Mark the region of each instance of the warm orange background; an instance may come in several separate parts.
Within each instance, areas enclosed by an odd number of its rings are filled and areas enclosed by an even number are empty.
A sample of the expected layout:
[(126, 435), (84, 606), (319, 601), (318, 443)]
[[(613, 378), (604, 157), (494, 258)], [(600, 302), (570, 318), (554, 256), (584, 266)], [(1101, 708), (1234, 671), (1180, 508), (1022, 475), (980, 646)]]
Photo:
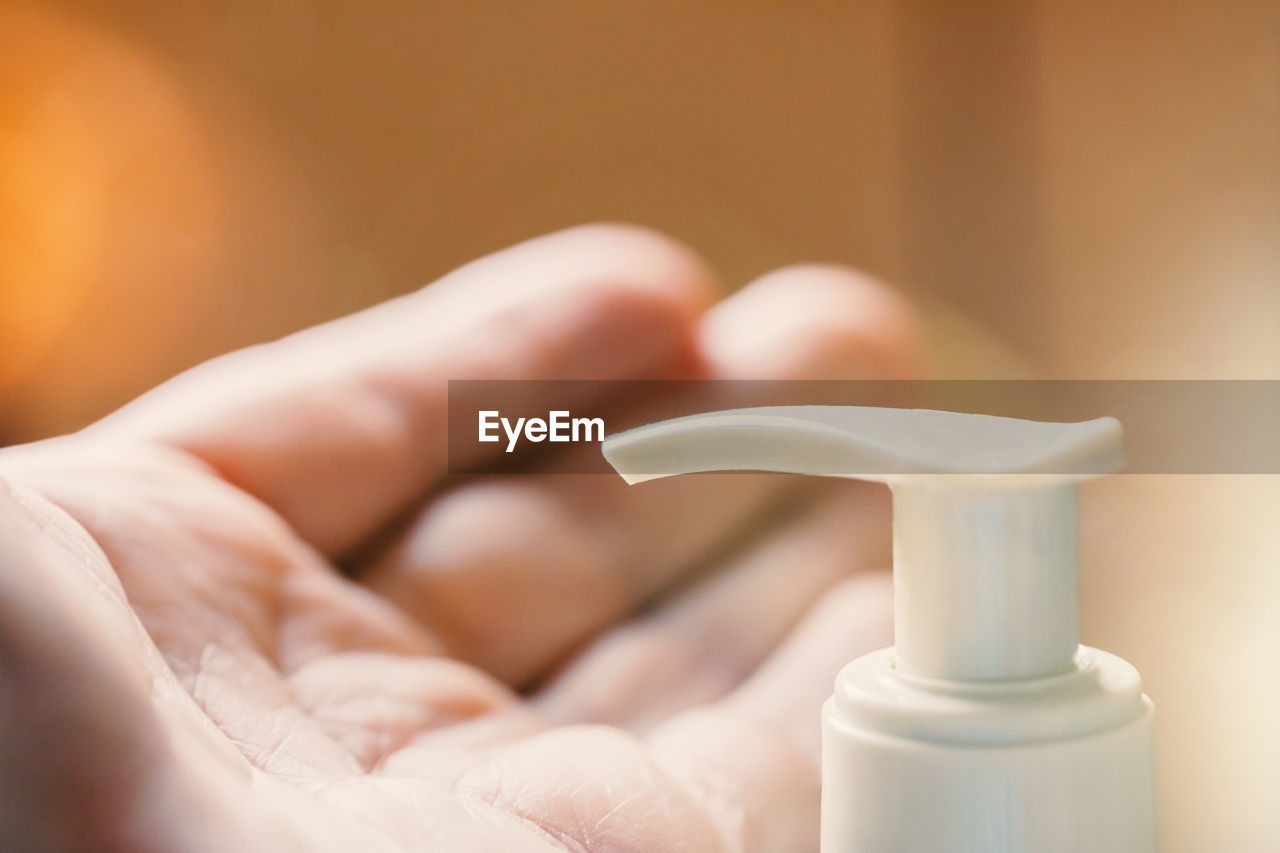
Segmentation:
[[(87, 2), (55, 4), (6, 3), (0, 18), (0, 441), (23, 440), (78, 427), (181, 368), (228, 348), (265, 339), (418, 286), (470, 258), (539, 232), (590, 219), (631, 219), (669, 230), (698, 246), (735, 282), (787, 261), (818, 259), (853, 263), (898, 283), (923, 304), (936, 339), (937, 376), (1280, 377), (1280, 4), (1271, 0), (1128, 2), (524, 2)], [(1134, 660), (1159, 706), (1164, 850), (1280, 851), (1280, 485), (1275, 478), (1122, 478), (1090, 488), (1086, 510), (1085, 639)]]

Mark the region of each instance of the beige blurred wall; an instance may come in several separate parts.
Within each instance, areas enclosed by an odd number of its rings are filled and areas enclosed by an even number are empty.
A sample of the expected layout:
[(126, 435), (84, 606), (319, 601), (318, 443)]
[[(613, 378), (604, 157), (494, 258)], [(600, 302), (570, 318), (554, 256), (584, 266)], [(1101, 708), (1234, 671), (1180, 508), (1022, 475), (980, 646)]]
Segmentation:
[(176, 369), (230, 346), (261, 338), (409, 289), (476, 255), (539, 232), (592, 218), (632, 219), (668, 229), (696, 244), (736, 283), (775, 264), (812, 257), (858, 264), (923, 297), (949, 337), (937, 365), (948, 376), (1035, 371), (1068, 376), (1276, 376), (1280, 366), (1280, 12), (1274, 2), (1013, 3), (466, 3), (166, 3), (135, 0), (114, 4), (13, 4), (0, 13), (0, 80), (11, 95), (0, 114), (11, 133), (0, 151), (4, 186), (0, 304), (10, 318), (31, 315), (30, 287), (49, 293), (37, 306), (58, 329), (23, 347), (24, 375), (0, 384), (11, 439), (77, 426)]
[[(0, 439), (19, 440), (77, 427), (175, 371), (230, 347), (265, 339), (418, 286), (470, 258), (534, 234), (585, 220), (628, 219), (667, 229), (700, 247), (734, 285), (774, 265), (812, 258), (853, 263), (896, 282), (922, 302), (937, 339), (934, 373), (945, 376), (1280, 377), (1280, 2), (1236, 2), (645, 2), (334, 2), (82, 3), (8, 3), (0, 18)], [(1280, 850), (1280, 631), (1280, 538), (1271, 530), (1280, 499), (1276, 478), (1122, 478), (1090, 489), (1084, 635), (1138, 662), (1161, 709), (1160, 744), (1166, 851)]]

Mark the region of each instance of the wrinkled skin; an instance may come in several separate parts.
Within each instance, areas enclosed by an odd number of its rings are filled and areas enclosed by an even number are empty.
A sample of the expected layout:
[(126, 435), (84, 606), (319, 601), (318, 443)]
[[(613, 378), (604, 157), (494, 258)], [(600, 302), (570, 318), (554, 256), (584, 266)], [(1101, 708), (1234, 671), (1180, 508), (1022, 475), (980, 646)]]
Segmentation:
[(191, 370), (82, 433), (0, 452), (0, 849), (159, 851), (285, 850), (596, 851), (797, 851), (816, 849), (818, 709), (841, 662), (889, 641), (888, 554), (887, 499), (876, 487), (749, 475), (693, 476), (628, 488), (612, 477), (560, 475), (445, 479), (444, 392), (447, 378), (905, 377), (917, 368), (911, 316), (890, 290), (848, 270), (814, 266), (778, 270), (718, 303), (713, 278), (690, 251), (654, 233), (622, 226), (587, 226), (538, 239), (477, 262), (406, 298)]

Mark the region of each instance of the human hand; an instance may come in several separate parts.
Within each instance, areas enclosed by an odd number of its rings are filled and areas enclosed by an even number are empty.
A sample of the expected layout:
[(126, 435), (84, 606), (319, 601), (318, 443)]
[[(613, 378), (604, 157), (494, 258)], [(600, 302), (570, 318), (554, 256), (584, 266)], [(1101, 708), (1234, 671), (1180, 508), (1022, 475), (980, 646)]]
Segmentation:
[(575, 851), (796, 851), (816, 848), (818, 709), (840, 664), (889, 640), (888, 580), (868, 568), (888, 564), (886, 496), (876, 487), (849, 483), (813, 485), (782, 476), (700, 475), (628, 488), (612, 477), (558, 474), (446, 480), (445, 406), (447, 378), (898, 378), (912, 373), (917, 352), (910, 314), (890, 292), (859, 275), (826, 266), (779, 270), (718, 303), (710, 274), (684, 248), (642, 229), (590, 225), (523, 244), (465, 267), (420, 292), (274, 343), (233, 353), (190, 371), (80, 434), (0, 452), (0, 850), (81, 849), (142, 851), (307, 850)]

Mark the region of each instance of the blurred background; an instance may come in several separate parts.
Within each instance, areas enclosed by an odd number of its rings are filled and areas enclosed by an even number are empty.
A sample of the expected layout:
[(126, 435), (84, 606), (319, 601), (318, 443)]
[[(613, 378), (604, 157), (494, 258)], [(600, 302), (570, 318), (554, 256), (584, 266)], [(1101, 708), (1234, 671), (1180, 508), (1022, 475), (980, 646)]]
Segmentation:
[[(1272, 0), (1125, 2), (649, 2), (643, 3), (240, 0), (7, 3), (0, 20), (0, 444), (74, 430), (184, 367), (231, 348), (277, 336), (414, 288), (472, 258), (545, 231), (589, 220), (623, 219), (663, 228), (698, 247), (735, 284), (779, 264), (811, 259), (851, 263), (897, 284), (920, 303), (933, 336), (934, 377), (1280, 378), (1280, 4)], [(1091, 485), (1085, 494), (1084, 638), (1137, 664), (1158, 707), (1163, 850), (1275, 853), (1280, 841), (1280, 477), (1129, 477)]]

